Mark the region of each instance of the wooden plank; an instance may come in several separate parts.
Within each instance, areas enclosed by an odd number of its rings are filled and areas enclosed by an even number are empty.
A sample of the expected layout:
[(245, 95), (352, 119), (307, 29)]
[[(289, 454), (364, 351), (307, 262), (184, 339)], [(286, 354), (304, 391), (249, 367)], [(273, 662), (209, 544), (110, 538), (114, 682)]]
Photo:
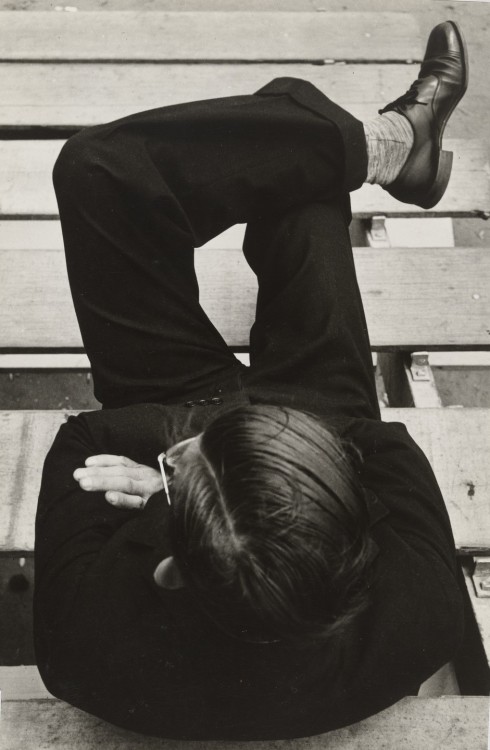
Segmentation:
[(60, 425), (65, 418), (63, 411), (20, 411), (18, 412), (0, 412), (0, 442), (2, 454), (0, 458), (0, 483), (4, 500), (0, 505), (0, 551), (19, 550), (29, 552), (34, 549), (34, 518), (44, 458)]
[[(490, 345), (490, 296), (488, 282), (490, 275), (490, 254), (487, 249), (475, 248), (385, 249), (383, 253), (371, 248), (355, 248), (355, 262), (373, 348), (417, 349), (486, 348)], [(7, 353), (16, 351), (52, 349), (67, 350), (82, 346), (66, 277), (64, 255), (58, 250), (0, 250), (0, 276), (3, 280), (3, 294), (0, 300), (0, 349)], [(196, 250), (196, 268), (200, 284), (202, 305), (226, 340), (234, 346), (246, 348), (255, 311), (256, 279), (239, 250), (216, 249)]]
[(76, 354), (54, 353), (48, 354), (36, 353), (34, 354), (0, 354), (0, 371), (8, 371), (9, 373), (23, 371), (74, 371), (79, 372), (83, 370), (90, 370), (90, 363), (86, 354)]
[(406, 424), (409, 432), (425, 453), (431, 464), (446, 502), (458, 550), (485, 549), (490, 551), (490, 468), (486, 457), (490, 454), (490, 411), (483, 409), (470, 408), (460, 409), (397, 409), (387, 408), (382, 411), (383, 421), (400, 421)]
[[(488, 734), (488, 698), (480, 696), (465, 697), (446, 696), (438, 698), (406, 698), (388, 709), (357, 724), (319, 736), (299, 739), (276, 741), (253, 741), (254, 750), (320, 750), (328, 746), (340, 750), (379, 750), (383, 748), (438, 750), (460, 750), (465, 747), (474, 750), (486, 750)], [(9, 750), (50, 750), (55, 747), (77, 750), (90, 750), (98, 746), (111, 750), (216, 750), (217, 743), (210, 741), (191, 741), (163, 740), (133, 733), (112, 726), (59, 701), (6, 701), (2, 710), (2, 734)], [(227, 741), (225, 750), (243, 750), (243, 742)]]
[[(253, 93), (274, 78), (287, 75), (308, 80), (359, 119), (370, 120), (380, 107), (402, 94), (418, 75), (419, 65), (318, 65), (289, 64), (286, 69), (284, 64), (231, 65), (227, 66), (203, 64), (163, 66), (159, 64), (24, 64), (0, 63), (0, 79), (2, 83), (2, 95), (0, 103), (0, 126), (53, 126), (78, 127), (97, 124), (148, 109), (204, 99)], [(456, 134), (455, 126), (459, 118), (461, 135), (467, 135), (467, 117), (457, 109), (451, 121), (452, 134)]]
[(22, 13), (3, 11), (0, 29), (0, 60), (45, 60), (49, 61), (86, 60), (157, 60), (162, 61), (185, 60), (316, 60), (334, 59), (343, 60), (393, 60), (420, 59), (423, 51), (417, 23), (412, 16), (406, 14), (402, 25), (396, 13), (274, 13), (261, 13), (259, 23), (255, 12), (210, 13), (144, 11), (86, 12), (67, 13), (37, 12)]
[(438, 367), (461, 368), (465, 367), (482, 368), (490, 367), (490, 352), (480, 351), (468, 351), (464, 352), (437, 352), (431, 353), (429, 360), (432, 367)]
[[(0, 63), (0, 79), (2, 83), (2, 97), (0, 103), (0, 129), (37, 126), (75, 128), (107, 121), (147, 109), (202, 99), (252, 93), (274, 78), (287, 75), (308, 80), (359, 119), (365, 121), (372, 118), (380, 107), (402, 94), (418, 74), (419, 64), (337, 64), (319, 65), (295, 63), (275, 63), (215, 65), (204, 63), (194, 64), (116, 63), (54, 63)], [(481, 95), (471, 97), (452, 114), (448, 134), (454, 137), (478, 137), (485, 131), (482, 126), (488, 110), (489, 98)]]
[(16, 214), (23, 216), (50, 214), (54, 216), (57, 214), (57, 206), (52, 184), (51, 176), (54, 163), (64, 142), (57, 141), (10, 141), (0, 142), (0, 162), (2, 166), (0, 174), (0, 219), (3, 215)]
[[(458, 549), (490, 549), (490, 477), (487, 457), (490, 453), (490, 410), (468, 408), (463, 410), (441, 409), (387, 409), (382, 410), (383, 421), (403, 421), (429, 458), (446, 501)], [(4, 500), (0, 506), (0, 551), (17, 551), (27, 553), (33, 551), (35, 510), (44, 458), (58, 428), (65, 418), (67, 412), (55, 411), (14, 411), (0, 413), (0, 485), (3, 489)]]
[[(406, 346), (411, 339), (411, 350), (437, 348), (442, 349), (451, 343), (457, 348), (465, 339), (467, 348), (471, 348), (470, 339), (475, 337), (482, 348), (490, 346), (490, 295), (487, 290), (490, 276), (490, 258), (487, 251), (475, 248), (385, 249), (382, 253), (370, 248), (357, 248), (355, 255), (359, 283), (365, 306), (369, 329), (373, 336), (373, 347), (378, 348), (395, 345)], [(391, 325), (398, 329), (392, 339)], [(387, 316), (383, 323), (380, 316)]]
[[(46, 354), (40, 353), (34, 353), (32, 354), (0, 354), (0, 371), (14, 373), (26, 371), (47, 372), (54, 371), (71, 372), (89, 371), (91, 367), (89, 359), (85, 354), (55, 353)], [(250, 358), (248, 352), (235, 352), (235, 357), (244, 364), (248, 366), (250, 362)], [(376, 366), (375, 362), (376, 354), (372, 353), (374, 367)]]
[[(328, 9), (326, 0), (281, 0), (280, 4), (277, 0), (247, 0), (246, 6), (248, 10), (260, 13), (265, 12), (296, 12), (316, 10), (325, 11), (357, 10), (356, 0), (328, 0)], [(139, 0), (84, 0), (76, 5), (54, 5), (53, 0), (29, 0), (29, 12), (36, 10), (55, 10), (59, 12), (75, 12), (83, 7), (83, 11), (96, 11), (101, 9), (105, 11), (140, 10), (147, 6), (156, 5), (151, 1), (144, 4)], [(158, 0), (158, 11), (189, 11), (207, 13), (213, 11), (239, 12), (243, 10), (243, 0)], [(390, 11), (406, 13), (415, 5), (414, 10), (426, 10), (422, 4), (423, 0), (412, 0), (408, 3), (399, 4), (399, 0), (392, 0)], [(16, 3), (11, 0), (0, 0), (0, 9), (9, 10), (14, 6), (20, 9), (28, 6), (23, 5), (22, 0)], [(369, 4), (369, 11), (385, 10), (385, 3), (381, 0), (372, 0)]]
[(23, 666), (0, 666), (0, 693), (2, 701), (42, 699), (54, 699), (52, 695), (46, 689), (41, 679), (38, 669), (35, 665)]
[[(0, 253), (0, 278), (4, 279), (5, 289), (0, 305), (5, 304), (5, 319), (0, 314), (0, 341), (4, 349), (17, 348), (56, 348), (61, 349), (82, 348), (82, 343), (68, 285), (64, 255), (58, 251), (5, 251)], [(59, 326), (59, 321), (63, 321), (63, 325)]]
[(426, 217), (408, 219), (400, 218), (387, 218), (384, 223), (390, 246), (397, 247), (450, 247), (455, 245), (453, 222), (451, 218), (445, 217), (427, 219)]
[[(64, 246), (60, 222), (56, 220), (39, 221), (33, 220), (9, 221), (0, 220), (0, 250), (62, 250)], [(241, 246), (241, 239), (236, 245), (237, 247)]]
[[(441, 215), (450, 216), (471, 216), (479, 212), (490, 213), (490, 173), (487, 166), (487, 147), (480, 139), (448, 139), (444, 146), (455, 153), (454, 167), (449, 187), (444, 197), (438, 205), (429, 211), (398, 202), (378, 186), (366, 185), (352, 194), (352, 206), (354, 214), (360, 217), (369, 217), (376, 214), (399, 216)], [(14, 141), (0, 141), (0, 162), (2, 166), (0, 177), (0, 218), (14, 217), (57, 216), (57, 207), (51, 180), (52, 167), (63, 144), (61, 140), (43, 141)]]
[[(419, 64), (340, 64), (319, 65), (295, 63), (275, 63), (215, 65), (206, 63), (188, 64), (68, 63), (59, 64), (41, 63), (0, 63), (0, 79), (2, 83), (2, 95), (0, 103), (0, 128), (43, 126), (75, 128), (107, 121), (146, 109), (203, 99), (252, 93), (276, 77), (289, 76), (309, 80), (328, 96), (363, 121), (371, 119), (384, 104), (400, 96), (418, 75)], [(479, 137), (484, 132), (490, 97), (482, 95), (472, 96), (470, 92), (451, 117), (448, 135), (455, 137)]]
[[(24, 354), (0, 354), (0, 371), (12, 373), (23, 371), (79, 371), (90, 370), (90, 363), (85, 354), (70, 354), (56, 353), (46, 354), (40, 353)], [(452, 351), (450, 352), (431, 352), (430, 357), (431, 364), (439, 368), (444, 367), (459, 370), (470, 368), (486, 369), (490, 367), (490, 351)], [(245, 364), (249, 365), (249, 355), (244, 352), (234, 352), (236, 356)], [(376, 367), (377, 353), (372, 351), (373, 366)]]

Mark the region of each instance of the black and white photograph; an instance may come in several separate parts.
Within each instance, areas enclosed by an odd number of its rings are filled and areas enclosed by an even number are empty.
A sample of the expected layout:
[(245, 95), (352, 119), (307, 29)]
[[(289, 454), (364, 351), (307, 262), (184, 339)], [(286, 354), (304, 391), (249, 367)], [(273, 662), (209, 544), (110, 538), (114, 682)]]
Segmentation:
[(489, 750), (490, 738), (490, 0), (60, 0), (0, 0), (0, 750)]

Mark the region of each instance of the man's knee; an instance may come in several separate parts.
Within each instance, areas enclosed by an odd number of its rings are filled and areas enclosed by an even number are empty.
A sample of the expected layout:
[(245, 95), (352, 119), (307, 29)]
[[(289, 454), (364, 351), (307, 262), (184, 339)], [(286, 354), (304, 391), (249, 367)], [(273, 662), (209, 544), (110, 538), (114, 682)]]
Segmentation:
[(86, 128), (69, 138), (62, 148), (54, 165), (53, 172), (53, 183), (57, 195), (67, 190), (72, 191), (78, 187), (87, 187), (87, 182), (94, 173), (96, 165), (100, 165), (102, 161), (102, 141), (96, 128)]

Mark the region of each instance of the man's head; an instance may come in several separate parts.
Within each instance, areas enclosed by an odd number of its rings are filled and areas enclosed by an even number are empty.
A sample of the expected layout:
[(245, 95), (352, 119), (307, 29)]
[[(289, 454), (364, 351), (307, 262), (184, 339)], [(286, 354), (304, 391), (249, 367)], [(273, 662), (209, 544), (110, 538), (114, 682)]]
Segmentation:
[(195, 440), (181, 444), (169, 456), (175, 468), (172, 486), (172, 537), (175, 560), (185, 582), (198, 598), (203, 608), (218, 625), (231, 634), (253, 641), (292, 639), (303, 642), (322, 641), (343, 627), (364, 606), (366, 569), (371, 558), (367, 507), (352, 462), (339, 440), (315, 417), (289, 408), (259, 405), (239, 408), (220, 416)]

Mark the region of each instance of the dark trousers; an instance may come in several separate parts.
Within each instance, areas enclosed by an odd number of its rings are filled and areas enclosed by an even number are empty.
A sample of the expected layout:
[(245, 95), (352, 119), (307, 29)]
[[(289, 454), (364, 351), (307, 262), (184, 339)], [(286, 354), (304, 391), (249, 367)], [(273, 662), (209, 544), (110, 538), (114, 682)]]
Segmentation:
[[(189, 398), (208, 397), (234, 389), (307, 392), (334, 403), (348, 413), (375, 418), (379, 416), (366, 323), (356, 279), (348, 230), (350, 218), (349, 191), (359, 188), (366, 175), (367, 159), (363, 125), (308, 83), (295, 79), (277, 79), (253, 95), (224, 98), (156, 109), (82, 131), (67, 142), (54, 168), (54, 179), (63, 230), (69, 279), (84, 344), (92, 365), (96, 397), (108, 408), (143, 402), (178, 403)], [(250, 368), (243, 368), (200, 306), (198, 286), (194, 269), (194, 249), (237, 222), (247, 224), (243, 253), (258, 279), (257, 311), (250, 337)]]

